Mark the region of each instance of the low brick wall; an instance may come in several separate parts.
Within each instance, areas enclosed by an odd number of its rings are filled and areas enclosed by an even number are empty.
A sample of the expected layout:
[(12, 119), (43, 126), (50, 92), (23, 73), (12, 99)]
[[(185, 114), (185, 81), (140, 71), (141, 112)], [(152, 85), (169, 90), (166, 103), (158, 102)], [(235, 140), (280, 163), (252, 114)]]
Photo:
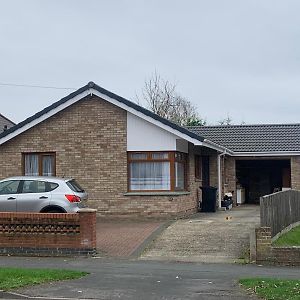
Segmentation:
[(0, 255), (21, 255), (44, 256), (86, 255), (94, 254), (96, 251), (96, 210), (84, 209), (77, 213), (24, 213), (0, 213)]
[(287, 265), (290, 266), (300, 266), (300, 247), (272, 247), (271, 227), (261, 227), (255, 229), (256, 243), (256, 263), (261, 264)]

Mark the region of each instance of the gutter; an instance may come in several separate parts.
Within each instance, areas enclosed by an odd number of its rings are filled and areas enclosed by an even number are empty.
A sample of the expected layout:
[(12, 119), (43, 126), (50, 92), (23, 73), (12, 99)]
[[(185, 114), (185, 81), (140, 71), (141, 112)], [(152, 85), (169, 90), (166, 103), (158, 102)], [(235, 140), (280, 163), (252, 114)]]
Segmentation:
[(203, 144), (203, 146), (205, 146), (209, 148), (211, 148), (218, 151), (223, 153), (226, 152), (226, 154), (233, 155), (234, 155), (234, 152), (227, 148), (211, 141), (207, 139), (204, 139)]
[(239, 157), (257, 157), (270, 156), (268, 157), (277, 156), (295, 156), (300, 155), (300, 152), (298, 151), (272, 151), (270, 152), (234, 152), (233, 151), (232, 156)]

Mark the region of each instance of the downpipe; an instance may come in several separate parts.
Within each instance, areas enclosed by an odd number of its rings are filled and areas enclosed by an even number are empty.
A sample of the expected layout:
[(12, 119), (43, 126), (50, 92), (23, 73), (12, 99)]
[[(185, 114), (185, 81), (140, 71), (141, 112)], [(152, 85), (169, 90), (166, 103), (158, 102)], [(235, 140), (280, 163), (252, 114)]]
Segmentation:
[(224, 156), (226, 155), (226, 151), (223, 151), (225, 152), (219, 154), (217, 159), (218, 171), (218, 203), (219, 209), (221, 208), (222, 194), (222, 179), (221, 164), (221, 160), (222, 156)]

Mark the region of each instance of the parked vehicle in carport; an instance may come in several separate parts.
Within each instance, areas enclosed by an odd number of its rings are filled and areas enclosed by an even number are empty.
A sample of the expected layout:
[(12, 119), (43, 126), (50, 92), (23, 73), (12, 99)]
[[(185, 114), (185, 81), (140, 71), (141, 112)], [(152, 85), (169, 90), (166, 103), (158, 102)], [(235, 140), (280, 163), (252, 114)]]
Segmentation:
[(54, 177), (40, 176), (22, 176), (18, 177), (11, 177), (0, 181), (0, 212), (20, 212), (65, 213), (76, 212), (81, 208), (86, 207), (86, 202), (88, 195), (74, 179), (70, 179)]

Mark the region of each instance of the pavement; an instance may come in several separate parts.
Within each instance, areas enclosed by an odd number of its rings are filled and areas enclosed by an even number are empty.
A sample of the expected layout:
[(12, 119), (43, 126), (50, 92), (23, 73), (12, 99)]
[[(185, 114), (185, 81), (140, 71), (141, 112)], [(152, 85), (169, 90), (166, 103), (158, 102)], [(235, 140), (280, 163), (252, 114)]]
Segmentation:
[(259, 212), (261, 208), (257, 205), (243, 205), (232, 209), (228, 211), (218, 211), (215, 213), (199, 213), (187, 218), (178, 220), (170, 225), (143, 253), (141, 259), (160, 260), (166, 260), (198, 262), (223, 263), (230, 263), (247, 260), (249, 256), (250, 242), (250, 231), (260, 224)]
[(143, 249), (145, 245), (154, 239), (164, 228), (166, 222), (154, 220), (143, 221), (141, 220), (109, 220), (97, 219), (97, 249), (100, 256), (117, 257), (127, 257), (138, 256)]
[(24, 288), (14, 291), (19, 295), (4, 293), (0, 293), (0, 298), (5, 299), (103, 299), (129, 299), (136, 300), (140, 299), (151, 300), (203, 299), (208, 300), (224, 299), (244, 300), (257, 299), (256, 296), (251, 295), (241, 288), (237, 282), (238, 278), (259, 277), (273, 277), (285, 279), (300, 279), (300, 268), (230, 264), (214, 264), (146, 261), (117, 259), (89, 258), (32, 258), (10, 257), (0, 257), (0, 266), (5, 267), (44, 268), (69, 269), (85, 271), (91, 273), (80, 279), (69, 281), (63, 281)]

